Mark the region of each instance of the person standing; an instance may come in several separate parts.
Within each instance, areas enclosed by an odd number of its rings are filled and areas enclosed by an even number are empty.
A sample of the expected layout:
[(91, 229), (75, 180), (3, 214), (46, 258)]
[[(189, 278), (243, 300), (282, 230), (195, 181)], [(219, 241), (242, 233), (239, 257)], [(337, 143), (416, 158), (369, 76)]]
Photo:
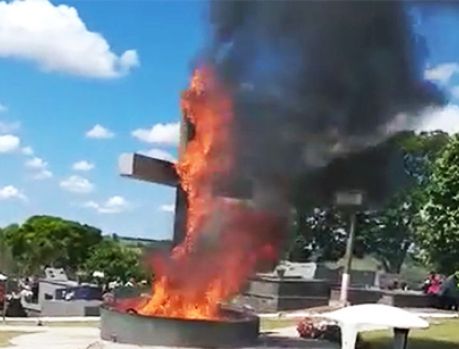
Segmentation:
[(443, 283), (439, 292), (439, 296), (440, 302), (441, 307), (448, 310), (459, 310), (459, 271), (456, 271), (455, 273), (448, 277), (444, 283)]

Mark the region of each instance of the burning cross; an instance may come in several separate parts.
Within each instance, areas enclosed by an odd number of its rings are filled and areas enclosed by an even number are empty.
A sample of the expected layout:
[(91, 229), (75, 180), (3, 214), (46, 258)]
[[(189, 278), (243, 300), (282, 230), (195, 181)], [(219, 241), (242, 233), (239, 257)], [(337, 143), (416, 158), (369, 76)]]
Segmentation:
[[(173, 234), (172, 245), (175, 246), (184, 240), (186, 229), (186, 223), (187, 201), (186, 192), (182, 189), (177, 172), (173, 163), (165, 160), (158, 159), (135, 153), (125, 153), (120, 156), (119, 161), (119, 169), (121, 176), (163, 185), (176, 188), (175, 210)], [(252, 184), (244, 178), (235, 184), (235, 187), (220, 186), (216, 184), (216, 190), (223, 196), (232, 198), (246, 200), (252, 197), (251, 190)], [(180, 127), (180, 133), (179, 154), (183, 153), (187, 144), (192, 138), (194, 131), (192, 126), (184, 115)]]
[[(178, 175), (172, 162), (167, 161), (146, 156), (135, 153), (127, 153), (121, 155), (119, 159), (119, 169), (121, 176), (141, 180), (152, 183), (160, 184), (176, 188), (175, 211), (173, 234), (173, 238), (172, 242), (174, 247), (184, 239), (186, 228), (186, 217), (187, 203), (186, 194), (180, 184)], [(191, 137), (192, 131), (191, 126), (183, 117), (180, 127), (180, 141), (179, 152), (182, 153)]]

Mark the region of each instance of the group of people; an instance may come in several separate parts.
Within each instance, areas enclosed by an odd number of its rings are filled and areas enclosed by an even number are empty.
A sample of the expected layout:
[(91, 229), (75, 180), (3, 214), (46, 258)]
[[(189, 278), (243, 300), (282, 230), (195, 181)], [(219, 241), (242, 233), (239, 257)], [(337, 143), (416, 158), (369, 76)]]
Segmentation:
[(103, 291), (103, 293), (110, 292), (111, 292), (120, 287), (135, 288), (139, 287), (144, 287), (147, 285), (147, 281), (143, 280), (139, 282), (136, 281), (135, 278), (129, 278), (127, 282), (123, 283), (120, 278), (117, 279), (104, 284), (102, 287)]
[(120, 288), (125, 290), (121, 293), (128, 294), (135, 294), (137, 293), (136, 289), (140, 288), (141, 289), (147, 287), (147, 281), (143, 280), (139, 282), (133, 278), (130, 278), (127, 282), (123, 283), (120, 278), (115, 280), (107, 283), (103, 285), (102, 290), (102, 299), (105, 305), (109, 305), (115, 303), (115, 298), (116, 290)]
[(425, 281), (423, 285), (423, 292), (426, 294), (431, 296), (434, 302), (433, 305), (439, 308), (451, 310), (452, 309), (459, 310), (459, 270), (453, 274), (446, 278), (443, 276), (435, 272), (431, 272)]

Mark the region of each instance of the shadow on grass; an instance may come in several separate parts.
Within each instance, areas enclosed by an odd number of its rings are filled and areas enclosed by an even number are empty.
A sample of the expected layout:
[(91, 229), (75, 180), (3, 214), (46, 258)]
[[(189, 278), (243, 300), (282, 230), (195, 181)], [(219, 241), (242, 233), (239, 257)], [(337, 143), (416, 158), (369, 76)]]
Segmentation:
[[(290, 338), (271, 336), (268, 336), (260, 338), (260, 344), (265, 348), (300, 348), (323, 349), (339, 349), (339, 344), (326, 341), (309, 340), (298, 338)], [(459, 349), (457, 343), (446, 341), (422, 338), (416, 338), (409, 340), (407, 349)], [(391, 339), (382, 339), (380, 340), (365, 341), (359, 348), (364, 349), (393, 349), (393, 344)]]
[[(413, 338), (409, 339), (407, 349), (459, 349), (457, 342), (446, 341), (433, 339), (423, 338)], [(388, 339), (382, 339), (380, 340), (375, 340), (367, 341), (366, 344), (365, 349), (392, 349), (393, 345), (392, 341)]]
[(299, 338), (290, 338), (278, 336), (272, 336), (274, 335), (266, 336), (262, 335), (259, 341), (259, 345), (265, 348), (271, 348), (275, 349), (282, 348), (289, 348), (322, 349), (339, 349), (339, 345), (337, 344), (326, 341), (312, 340)]

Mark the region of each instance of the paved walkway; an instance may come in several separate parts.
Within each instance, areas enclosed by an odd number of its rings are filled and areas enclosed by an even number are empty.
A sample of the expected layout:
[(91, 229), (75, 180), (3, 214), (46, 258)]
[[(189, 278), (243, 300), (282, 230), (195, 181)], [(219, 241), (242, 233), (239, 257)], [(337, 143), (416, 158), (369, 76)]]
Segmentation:
[[(92, 327), (49, 327), (27, 326), (12, 326), (4, 325), (0, 327), (0, 331), (12, 331), (29, 332), (28, 334), (17, 336), (10, 341), (12, 345), (4, 349), (141, 349), (160, 349), (164, 347), (143, 347), (132, 345), (126, 345), (101, 341), (99, 337), (99, 329)], [(298, 338), (295, 326), (274, 331), (261, 336), (259, 345), (248, 349), (255, 349), (259, 348), (274, 349), (289, 348), (294, 349), (307, 347), (309, 349), (337, 349), (337, 346), (326, 342), (308, 341)], [(167, 349), (175, 349), (170, 347)]]
[(31, 333), (16, 337), (11, 340), (12, 346), (6, 348), (8, 349), (85, 349), (98, 340), (99, 336), (99, 331), (97, 328), (85, 327), (74, 327), (70, 328), (27, 326), (2, 326), (0, 330), (11, 330)]
[[(19, 323), (20, 324), (27, 323), (31, 323), (35, 324), (40, 321), (43, 323), (66, 323), (68, 322), (72, 323), (83, 322), (81, 323), (99, 322), (101, 317), (31, 317), (19, 318), (15, 317), (13, 318), (7, 317), (5, 321), (9, 324)], [(0, 318), (0, 325), (2, 324), (1, 317)]]

